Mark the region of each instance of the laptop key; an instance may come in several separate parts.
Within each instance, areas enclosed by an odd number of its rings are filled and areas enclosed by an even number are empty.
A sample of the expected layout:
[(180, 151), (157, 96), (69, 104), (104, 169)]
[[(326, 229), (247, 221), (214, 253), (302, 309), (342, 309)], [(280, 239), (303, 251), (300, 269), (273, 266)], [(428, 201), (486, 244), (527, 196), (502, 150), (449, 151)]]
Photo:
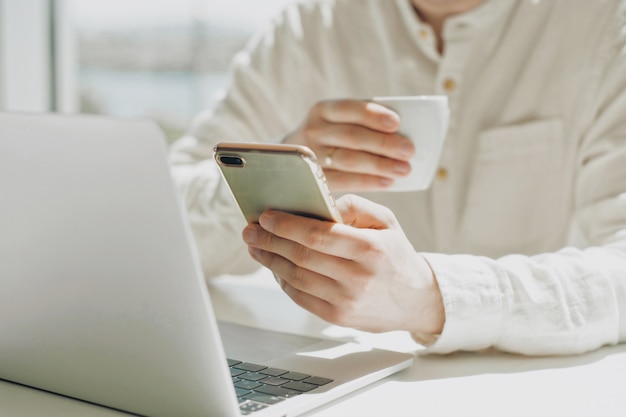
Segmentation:
[(285, 398), (278, 397), (278, 396), (269, 395), (261, 393), (254, 392), (252, 393), (247, 395), (245, 398), (253, 401), (271, 405), (285, 400)]
[(255, 372), (266, 369), (267, 367), (262, 365), (247, 363), (243, 362), (245, 363), (240, 363), (234, 366), (233, 367), (237, 369), (240, 369), (248, 371)]
[(235, 387), (236, 396), (239, 398), (243, 397), (246, 395), (251, 393), (253, 391)]
[(266, 375), (275, 376), (279, 376), (288, 373), (288, 371), (282, 369), (274, 368), (266, 368), (268, 369), (261, 370), (258, 372)]
[(234, 368), (230, 368), (230, 371), (231, 377), (236, 377), (246, 373), (246, 371)]
[(261, 386), (263, 384), (254, 381), (242, 380), (238, 382), (233, 385), (237, 388), (248, 390), (252, 390), (256, 388)]
[(252, 373), (247, 373), (239, 375), (239, 378), (251, 381), (256, 381), (261, 380), (268, 377), (267, 375), (259, 374), (260, 373), (250, 372)]
[(301, 394), (303, 392), (295, 390), (287, 389), (278, 386), (264, 385), (253, 390), (256, 392), (262, 393), (270, 395), (283, 397), (286, 398), (290, 398)]
[(318, 385), (310, 384), (299, 381), (291, 381), (281, 386), (281, 388), (300, 391), (303, 392), (307, 392), (312, 390), (318, 387)]
[(334, 381), (331, 379), (320, 377), (312, 376), (301, 381), (303, 382), (320, 386), (325, 385)]
[(299, 381), (310, 377), (310, 375), (300, 373), (296, 372), (287, 372), (287, 373), (280, 376), (283, 378), (288, 379), (296, 381)]
[(281, 385), (290, 381), (290, 380), (278, 377), (269, 377), (262, 380), (263, 384), (277, 386)]
[(258, 411), (267, 407), (267, 405), (265, 404), (260, 403), (248, 400), (244, 400), (244, 402), (240, 403), (239, 409), (240, 408), (241, 415), (248, 415), (254, 412)]
[(240, 363), (242, 363), (241, 361), (233, 359), (227, 359), (228, 366), (231, 367)]

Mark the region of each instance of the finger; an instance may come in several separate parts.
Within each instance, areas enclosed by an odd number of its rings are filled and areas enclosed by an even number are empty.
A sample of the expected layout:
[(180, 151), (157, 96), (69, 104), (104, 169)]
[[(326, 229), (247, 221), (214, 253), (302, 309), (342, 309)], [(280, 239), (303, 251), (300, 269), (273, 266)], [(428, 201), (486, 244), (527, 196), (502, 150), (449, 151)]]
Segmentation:
[(335, 148), (330, 155), (333, 163), (329, 164), (327, 160), (325, 165), (329, 165), (332, 169), (337, 170), (393, 178), (403, 177), (409, 174), (411, 170), (411, 165), (406, 161), (389, 158), (366, 152), (357, 151), (345, 148)]
[(253, 258), (273, 271), (283, 291), (298, 305), (319, 317), (327, 322), (345, 326), (350, 325), (345, 320), (345, 315), (342, 310), (344, 306), (348, 304), (348, 297), (342, 297), (341, 289), (337, 283), (327, 277), (312, 273), (306, 275), (302, 275), (302, 279), (294, 279), (294, 275), (289, 273), (289, 262), (277, 255), (257, 249), (251, 249), (250, 253)]
[(336, 200), (336, 206), (342, 217), (343, 223), (357, 228), (368, 229), (379, 229), (400, 228), (399, 224), (392, 211), (386, 207), (375, 203), (367, 199), (352, 194), (348, 194), (342, 196)]
[[(343, 277), (347, 278), (362, 275), (366, 271), (361, 271), (361, 267), (352, 261), (330, 254), (320, 252), (305, 245), (296, 242), (273, 234), (264, 230), (258, 225), (254, 225), (247, 228), (244, 232), (244, 240), (251, 246), (278, 255), (283, 259), (289, 260), (291, 269), (284, 272), (298, 281), (307, 273), (313, 273), (334, 279), (334, 277)], [(302, 286), (294, 285), (296, 288), (303, 289)]]
[(361, 151), (368, 152), (368, 153), (405, 161), (410, 159), (415, 154), (415, 148), (413, 143), (407, 138), (401, 135), (393, 133), (382, 133), (360, 125), (343, 123), (318, 125), (309, 129), (308, 135), (317, 138), (319, 144), (328, 148), (344, 148)]
[(290, 294), (294, 295), (307, 305), (306, 309), (313, 303), (317, 303), (321, 301), (326, 305), (335, 303), (340, 293), (340, 287), (338, 283), (332, 279), (324, 275), (296, 266), (288, 260), (274, 253), (255, 248), (249, 250), (251, 256), (260, 263), (274, 272), (275, 276), (279, 277), (279, 283), (284, 291), (287, 285), (292, 290)]
[(322, 319), (332, 323), (333, 317), (332, 311), (336, 310), (336, 307), (332, 304), (324, 300), (307, 293), (299, 290), (290, 285), (287, 281), (281, 279), (281, 288), (296, 304)]
[(378, 131), (391, 133), (398, 130), (400, 123), (399, 116), (391, 110), (379, 104), (360, 100), (329, 100), (320, 102), (315, 106), (314, 110), (325, 120), (332, 123), (347, 123), (359, 125)]
[[(371, 248), (372, 244), (361, 230), (347, 225), (303, 217), (273, 210), (267, 210), (259, 217), (259, 224), (264, 230), (274, 235), (271, 239), (283, 238), (318, 252), (347, 260), (353, 260), (360, 259), (363, 253), (367, 253)], [(270, 245), (272, 252), (278, 245), (277, 240), (273, 242), (264, 242)], [(350, 274), (349, 268), (343, 273)], [(338, 275), (334, 273), (328, 275)]]
[(351, 192), (368, 191), (379, 191), (387, 189), (393, 185), (394, 182), (393, 178), (370, 175), (371, 174), (352, 173), (344, 171), (332, 170), (324, 169), (325, 176), (330, 189), (335, 192), (342, 192), (347, 191)]

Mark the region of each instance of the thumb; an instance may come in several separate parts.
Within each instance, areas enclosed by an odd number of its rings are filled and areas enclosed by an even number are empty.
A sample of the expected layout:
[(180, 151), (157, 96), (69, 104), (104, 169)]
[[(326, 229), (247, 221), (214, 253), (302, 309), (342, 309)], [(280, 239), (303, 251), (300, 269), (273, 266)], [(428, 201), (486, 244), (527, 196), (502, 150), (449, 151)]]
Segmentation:
[(346, 194), (336, 200), (336, 207), (339, 211), (344, 224), (359, 228), (377, 229), (379, 230), (400, 227), (392, 211), (386, 207), (373, 202), (364, 198), (350, 194)]

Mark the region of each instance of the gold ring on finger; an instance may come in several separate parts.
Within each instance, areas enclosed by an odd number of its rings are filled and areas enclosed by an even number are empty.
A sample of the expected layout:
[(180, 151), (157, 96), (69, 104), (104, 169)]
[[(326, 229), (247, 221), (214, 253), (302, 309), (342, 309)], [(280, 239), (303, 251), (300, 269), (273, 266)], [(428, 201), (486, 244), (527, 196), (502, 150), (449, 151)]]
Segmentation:
[(333, 165), (333, 156), (335, 152), (337, 149), (336, 147), (332, 147), (329, 151), (324, 158), (324, 165), (327, 167), (332, 167)]

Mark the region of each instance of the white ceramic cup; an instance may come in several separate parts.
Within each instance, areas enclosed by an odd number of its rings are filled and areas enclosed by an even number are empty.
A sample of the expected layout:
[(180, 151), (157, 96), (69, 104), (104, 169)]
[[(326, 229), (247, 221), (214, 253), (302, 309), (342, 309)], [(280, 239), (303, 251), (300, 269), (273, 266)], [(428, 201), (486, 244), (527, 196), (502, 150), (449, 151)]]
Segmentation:
[(450, 117), (447, 97), (443, 95), (424, 95), (420, 96), (375, 97), (369, 100), (391, 109), (399, 115), (400, 121), (399, 133), (408, 138), (414, 143), (416, 152), (409, 162), (412, 170), (408, 176), (397, 178), (394, 184), (388, 191), (417, 191), (427, 189), (431, 184), (438, 166), (447, 132)]

